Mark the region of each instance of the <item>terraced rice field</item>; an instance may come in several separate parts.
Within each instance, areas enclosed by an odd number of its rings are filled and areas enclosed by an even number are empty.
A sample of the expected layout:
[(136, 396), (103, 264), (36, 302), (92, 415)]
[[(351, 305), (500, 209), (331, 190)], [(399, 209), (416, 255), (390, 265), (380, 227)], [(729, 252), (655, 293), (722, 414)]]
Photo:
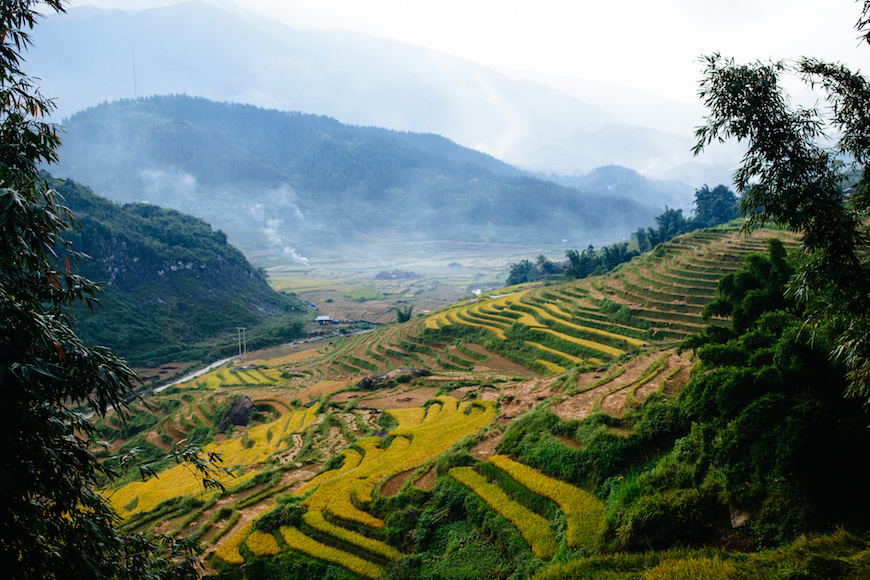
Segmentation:
[[(257, 422), (217, 435), (205, 450), (222, 454), (226, 492), (202, 489), (201, 481), (185, 466), (171, 467), (155, 478), (105, 491), (130, 528), (197, 534), (214, 556), (229, 565), (241, 565), (253, 557), (291, 551), (341, 567), (359, 576), (377, 578), (408, 549), (386, 536), (384, 515), (374, 508), (385, 484), (392, 481), (389, 496), (432, 487), (439, 457), (460, 445), (478, 461), (475, 466), (450, 469), (447, 481), (474, 495), (513, 525), (540, 559), (552, 558), (562, 541), (572, 550), (598, 542), (604, 509), (589, 493), (494, 452), (505, 425), (542, 403), (562, 419), (580, 419), (599, 412), (618, 418), (654, 393), (675, 394), (687, 380), (692, 362), (674, 351), (673, 344), (707, 324), (699, 313), (714, 296), (720, 275), (737, 270), (747, 253), (764, 251), (768, 231), (746, 239), (734, 230), (716, 229), (681, 237), (605, 276), (557, 285), (528, 285), (467, 301), (403, 324), (392, 324), (296, 355), (256, 361), (255, 368), (223, 367), (149, 400), (151, 410), (136, 408), (147, 441), (167, 451), (194, 433), (213, 432), (221, 411), (237, 393), (249, 395), (259, 413)], [(499, 486), (509, 478), (528, 493), (548, 499), (565, 518), (561, 531)], [(405, 367), (429, 370), (433, 375), (410, 380), (395, 379), (369, 392), (353, 387), (362, 377)], [(289, 504), (299, 513), (290, 524), (274, 515)], [(110, 417), (101, 427), (109, 435), (120, 432), (121, 424)], [(779, 232), (789, 248), (795, 242)], [(483, 475), (500, 473), (498, 482)]]
[[(681, 236), (617, 269), (610, 275), (550, 286), (527, 285), (463, 302), (401, 325), (389, 325), (341, 342), (310, 357), (289, 362), (282, 367), (293, 376), (292, 386), (304, 386), (323, 380), (355, 382), (368, 375), (409, 366), (436, 372), (500, 372), (509, 369), (509, 361), (541, 376), (560, 375), (572, 369), (589, 369), (615, 362), (628, 354), (681, 340), (709, 323), (700, 316), (704, 306), (714, 298), (719, 277), (737, 270), (746, 254), (766, 251), (766, 239), (773, 235), (783, 238), (787, 247), (797, 247), (794, 239), (782, 232), (763, 230), (748, 238), (733, 228), (722, 227)], [(274, 375), (265, 374), (265, 379), (223, 370), (203, 379), (209, 388), (274, 379)]]

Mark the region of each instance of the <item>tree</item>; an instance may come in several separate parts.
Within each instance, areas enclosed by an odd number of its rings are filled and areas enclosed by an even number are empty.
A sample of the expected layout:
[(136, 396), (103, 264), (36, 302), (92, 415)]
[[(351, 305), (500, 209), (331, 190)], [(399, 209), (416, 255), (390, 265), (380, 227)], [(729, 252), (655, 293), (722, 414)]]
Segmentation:
[(510, 273), (506, 282), (507, 286), (529, 282), (535, 265), (529, 260), (525, 259), (517, 263), (511, 264)]
[[(823, 326), (836, 335), (831, 355), (845, 363), (849, 371), (847, 392), (870, 401), (870, 314), (867, 309), (870, 290), (866, 252), (869, 240), (864, 222), (870, 208), (870, 175), (867, 164), (870, 159), (870, 84), (867, 79), (841, 65), (825, 63), (812, 58), (802, 58), (795, 63), (779, 62), (739, 64), (716, 53), (705, 58), (706, 66), (700, 92), (709, 113), (697, 134), (696, 155), (711, 143), (734, 137), (747, 143), (747, 151), (735, 176), (735, 187), (742, 193), (740, 212), (747, 217), (746, 230), (770, 221), (801, 234), (806, 262), (791, 280), (789, 294), (810, 305), (806, 321), (817, 330)], [(793, 72), (812, 87), (819, 86), (827, 93), (830, 123), (817, 108), (808, 109), (791, 106), (780, 84), (780, 75)], [(866, 0), (856, 27), (870, 43), (870, 0)], [(836, 144), (832, 149), (824, 146), (825, 137)]]
[[(0, 250), (0, 448), (0, 567), (7, 578), (169, 578), (192, 573), (195, 560), (195, 545), (182, 539), (140, 534), (121, 534), (116, 530), (117, 516), (105, 497), (95, 491), (115, 474), (94, 456), (97, 432), (86, 416), (88, 411), (104, 416), (112, 408), (122, 414), (138, 378), (126, 363), (106, 350), (85, 346), (71, 328), (70, 305), (81, 301), (92, 308), (99, 287), (73, 272), (71, 264), (84, 257), (71, 251), (61, 234), (73, 224), (71, 216), (39, 171), (40, 164), (55, 162), (59, 140), (56, 127), (44, 120), (53, 107), (19, 66), (30, 41), (28, 33), (38, 20), (37, 4), (44, 4), (54, 11), (63, 11), (63, 0), (17, 0), (0, 4)], [(190, 458), (202, 465), (195, 452)]]
[(542, 254), (539, 254), (535, 260), (535, 270), (537, 278), (542, 278), (547, 276), (556, 272), (557, 268), (555, 264), (548, 258)]
[(638, 244), (639, 251), (642, 253), (652, 249), (650, 238), (650, 234), (643, 227), (639, 227), (636, 231), (631, 234), (637, 240)]
[(695, 204), (694, 228), (712, 227), (730, 221), (739, 216), (738, 198), (728, 187), (720, 184), (712, 190), (706, 185), (695, 191)]
[(413, 305), (409, 305), (403, 308), (397, 307), (393, 307), (392, 310), (396, 312), (397, 320), (398, 323), (402, 323), (407, 322), (412, 318)]

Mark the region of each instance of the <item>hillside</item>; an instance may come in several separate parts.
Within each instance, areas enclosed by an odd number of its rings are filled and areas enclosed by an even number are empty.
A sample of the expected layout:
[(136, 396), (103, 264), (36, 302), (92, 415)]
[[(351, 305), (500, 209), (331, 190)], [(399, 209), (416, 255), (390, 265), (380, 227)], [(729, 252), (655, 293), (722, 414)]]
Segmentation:
[[(302, 305), (294, 296), (274, 291), (268, 284), (263, 272), (254, 268), (238, 249), (229, 244), (224, 233), (197, 218), (150, 204), (119, 205), (96, 195), (89, 189), (73, 181), (54, 180), (52, 184), (61, 195), (80, 226), (67, 235), (75, 250), (91, 258), (71, 267), (103, 286), (102, 305), (91, 314), (84, 306), (77, 308), (77, 330), (87, 343), (106, 346), (135, 364), (216, 358), (233, 354), (237, 326), (251, 327), (252, 346), (268, 339), (254, 328), (271, 324), (272, 343), (284, 342), (300, 334)], [(232, 338), (220, 344), (213, 341), (219, 337)], [(204, 348), (200, 343), (213, 342)]]
[[(767, 317), (748, 343), (754, 356), (767, 360), (765, 385), (785, 381), (786, 394), (742, 389), (750, 374), (729, 385), (726, 399), (704, 395), (705, 384), (725, 372), (691, 373), (694, 364), (710, 365), (711, 356), (729, 356), (735, 370), (741, 363), (732, 345), (677, 352), (674, 343), (705, 326), (700, 310), (716, 296), (717, 279), (749, 265), (763, 272), (768, 238), (783, 238), (785, 248), (796, 248), (794, 237), (765, 229), (748, 238), (726, 226), (681, 236), (605, 276), (560, 285), (519, 287), (315, 349), (263, 352), (251, 369), (228, 365), (148, 400), (151, 410), (135, 409), (131, 429), (110, 418), (100, 427), (117, 450), (143, 444), (155, 457), (193, 436), (214, 436), (206, 450), (219, 452), (234, 477), (225, 477), (226, 493), (204, 491), (182, 466), (142, 483), (129, 483), (109, 492), (127, 527), (197, 534), (210, 553), (210, 572), (222, 578), (294, 577), (375, 578), (603, 578), (853, 578), (867, 572), (868, 542), (852, 532), (864, 531), (863, 467), (848, 481), (849, 458), (869, 447), (865, 417), (858, 401), (844, 401), (836, 389), (814, 394), (796, 388), (803, 379), (814, 385), (830, 369), (775, 379), (776, 359), (798, 367), (825, 354), (771, 335), (786, 314)], [(234, 397), (248, 395), (256, 409), (251, 422), (217, 435), (215, 426)], [(832, 519), (847, 528), (814, 539), (799, 540), (800, 533), (829, 531)], [(732, 420), (693, 419), (721, 408)], [(713, 335), (730, 333), (728, 320), (714, 319)], [(388, 371), (382, 383), (358, 382), (376, 371)], [(764, 472), (732, 471), (759, 463)], [(404, 366), (430, 371), (416, 378)], [(812, 423), (807, 431), (789, 417)]]
[(407, 249), (407, 240), (489, 243), (573, 240), (612, 237), (652, 223), (658, 209), (612, 195), (592, 193), (529, 177), (507, 164), (434, 135), (405, 133), (376, 128), (345, 125), (327, 117), (273, 110), (177, 95), (106, 103), (78, 113), (67, 119), (57, 172), (88, 184), (109, 198), (123, 202), (146, 201), (202, 217), (222, 230), (260, 266), (356, 253), (352, 258), (378, 252), (377, 244), (393, 239)]

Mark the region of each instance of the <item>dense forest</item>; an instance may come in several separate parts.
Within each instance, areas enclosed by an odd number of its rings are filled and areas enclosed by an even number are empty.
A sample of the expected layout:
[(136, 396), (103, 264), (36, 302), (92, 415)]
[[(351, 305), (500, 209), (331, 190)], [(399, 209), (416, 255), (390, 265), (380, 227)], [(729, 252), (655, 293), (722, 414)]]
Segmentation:
[(325, 232), (341, 238), (383, 230), (411, 231), (432, 238), (479, 239), (479, 228), (489, 228), (487, 235), (516, 240), (565, 238), (576, 232), (602, 233), (649, 224), (660, 209), (606, 193), (584, 191), (532, 177), (487, 155), (456, 145), (443, 137), (345, 125), (328, 117), (173, 95), (105, 103), (76, 114), (64, 121), (66, 133), (57, 171), (89, 185), (112, 199), (128, 202), (145, 200), (200, 216), (228, 232), (231, 239), (251, 237), (251, 230), (269, 223), (281, 234), (296, 240)]

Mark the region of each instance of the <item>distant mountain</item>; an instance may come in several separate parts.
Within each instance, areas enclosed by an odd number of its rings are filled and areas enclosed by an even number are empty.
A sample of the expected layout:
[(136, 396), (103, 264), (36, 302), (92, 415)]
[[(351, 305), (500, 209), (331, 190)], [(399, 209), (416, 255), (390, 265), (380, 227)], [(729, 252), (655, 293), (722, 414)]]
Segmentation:
[(263, 273), (251, 265), (239, 250), (227, 243), (226, 235), (197, 218), (148, 204), (119, 205), (96, 195), (89, 189), (70, 180), (54, 180), (52, 185), (63, 197), (63, 202), (71, 209), (80, 226), (67, 235), (76, 250), (87, 254), (91, 259), (73, 266), (82, 274), (100, 284), (104, 291), (100, 297), (104, 307), (95, 309), (93, 315), (83, 307), (77, 308), (77, 332), (87, 343), (109, 347), (136, 365), (167, 360), (190, 360), (210, 357), (208, 352), (194, 351), (194, 345), (229, 333), (234, 337), (237, 326), (252, 328), (272, 323), (273, 342), (285, 342), (301, 331), (301, 326), (290, 321), (287, 316), (302, 311), (302, 304), (295, 296), (278, 293), (269, 286)]
[(303, 261), (283, 239), (308, 244), (308, 252), (316, 252), (332, 241), (357, 239), (360, 235), (414, 234), (425, 239), (480, 241), (482, 229), (503, 241), (568, 238), (577, 233), (627, 231), (652, 223), (660, 208), (625, 199), (591, 193), (537, 179), (491, 157), (436, 136), (345, 125), (328, 117), (273, 110), (177, 95), (106, 103), (69, 117), (58, 166), (53, 171), (88, 184), (111, 199), (124, 202), (146, 201), (197, 215), (223, 229), (248, 252), (269, 249), (287, 259)]
[(662, 181), (651, 179), (631, 169), (614, 165), (610, 165), (596, 168), (585, 174), (576, 174), (572, 176), (556, 175), (549, 177), (554, 181), (563, 185), (597, 193), (626, 198), (643, 203), (648, 203), (653, 199), (656, 203), (674, 208), (684, 209), (687, 214), (691, 211), (695, 190), (681, 181)]
[[(601, 165), (616, 164), (640, 170), (671, 167), (690, 160), (691, 135), (676, 127), (670, 131), (627, 124), (617, 114), (541, 83), (512, 80), (490, 69), (459, 58), (412, 45), (339, 30), (298, 30), (277, 22), (231, 13), (197, 1), (136, 12), (98, 9), (91, 6), (70, 9), (68, 13), (49, 16), (33, 31), (34, 47), (28, 57), (28, 70), (40, 78), (43, 93), (56, 98), (60, 115), (65, 116), (102, 102), (142, 95), (185, 93), (213, 99), (330, 116), (345, 123), (438, 134), (523, 168), (548, 173), (584, 172)], [(670, 109), (687, 106), (669, 102)]]

